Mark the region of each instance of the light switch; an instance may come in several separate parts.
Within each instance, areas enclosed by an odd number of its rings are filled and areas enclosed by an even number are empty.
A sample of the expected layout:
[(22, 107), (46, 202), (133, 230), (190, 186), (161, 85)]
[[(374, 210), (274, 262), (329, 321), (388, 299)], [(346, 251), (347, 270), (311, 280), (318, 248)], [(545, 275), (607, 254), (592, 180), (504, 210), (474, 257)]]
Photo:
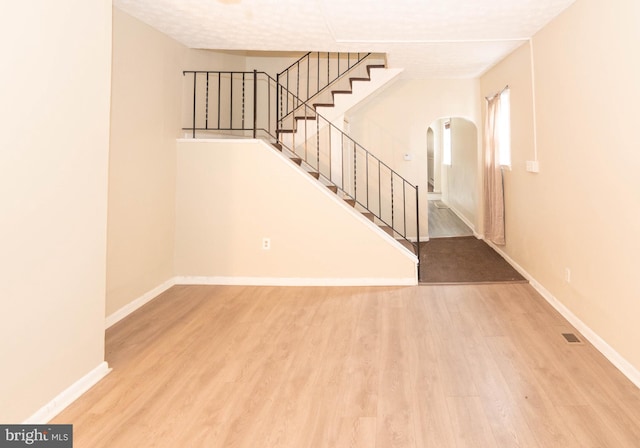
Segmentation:
[(534, 173), (538, 173), (539, 171), (539, 162), (537, 161), (527, 161), (526, 164), (526, 171)]

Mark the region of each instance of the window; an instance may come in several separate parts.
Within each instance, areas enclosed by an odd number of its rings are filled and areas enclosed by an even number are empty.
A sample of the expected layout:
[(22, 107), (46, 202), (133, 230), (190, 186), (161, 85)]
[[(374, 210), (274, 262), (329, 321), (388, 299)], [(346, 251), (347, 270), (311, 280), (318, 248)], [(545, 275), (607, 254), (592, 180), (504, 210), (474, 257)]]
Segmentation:
[(498, 121), (498, 135), (499, 143), (498, 147), (499, 153), (499, 164), (503, 167), (511, 167), (511, 147), (510, 112), (510, 91), (507, 87), (500, 95), (500, 103)]
[(450, 121), (446, 121), (444, 125), (443, 140), (443, 155), (442, 164), (451, 166), (452, 162), (451, 135)]

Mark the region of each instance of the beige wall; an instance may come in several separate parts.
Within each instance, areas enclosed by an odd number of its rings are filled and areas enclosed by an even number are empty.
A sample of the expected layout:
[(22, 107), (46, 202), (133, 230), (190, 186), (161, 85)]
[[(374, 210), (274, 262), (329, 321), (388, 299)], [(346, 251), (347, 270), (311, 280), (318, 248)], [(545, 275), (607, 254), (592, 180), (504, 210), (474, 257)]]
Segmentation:
[(479, 194), (478, 183), (478, 163), (479, 159), (478, 148), (478, 134), (475, 124), (465, 119), (453, 117), (451, 121), (451, 138), (452, 164), (446, 168), (447, 172), (447, 204), (469, 223), (473, 225), (474, 231), (476, 220)]
[[(426, 80), (399, 80), (371, 100), (346, 113), (351, 127), (351, 135), (368, 150), (387, 163), (414, 184), (418, 184), (422, 192), (420, 204), (421, 216), (421, 236), (427, 236), (427, 143), (426, 138), (428, 126), (439, 118), (455, 116), (467, 119), (476, 124), (480, 123), (479, 81), (472, 79), (430, 79)], [(404, 153), (411, 153), (413, 161), (403, 161)]]
[(182, 70), (244, 70), (245, 64), (244, 56), (231, 53), (189, 49), (114, 7), (113, 16), (113, 72), (109, 185), (109, 202), (106, 317), (172, 278), (174, 274), (174, 264), (176, 139), (181, 136), (183, 99), (190, 91)]
[[(395, 279), (401, 281), (416, 279), (415, 261), (401, 249), (391, 245), (375, 230), (367, 226), (342, 203), (335, 201), (328, 189), (317, 189), (311, 177), (303, 173), (261, 141), (224, 142), (220, 141), (183, 141), (178, 143), (176, 254), (176, 275), (183, 276), (242, 278), (333, 279), (340, 279), (348, 282), (352, 279)], [(271, 239), (271, 250), (263, 250), (261, 246), (264, 237)]]
[(113, 64), (109, 190), (107, 289), (106, 316), (110, 315), (136, 298), (173, 277), (173, 247), (175, 212), (175, 139), (180, 136), (180, 113), (182, 78), (181, 71), (188, 51), (185, 47), (114, 7), (113, 18)]
[[(640, 225), (640, 190), (638, 180), (640, 169), (640, 134), (627, 132), (637, 127), (637, 112), (640, 101), (640, 61), (637, 56), (640, 39), (640, 3), (634, 0), (619, 0), (605, 3), (595, 0), (579, 0), (533, 38), (536, 99), (537, 149), (540, 166), (540, 174), (527, 173), (523, 163), (534, 158), (529, 45), (524, 46), (481, 78), (482, 95), (487, 95), (507, 85), (511, 86), (513, 170), (505, 175), (507, 231), (506, 252), (580, 319), (636, 368), (640, 370), (640, 328), (637, 323), (640, 312), (640, 286), (636, 279), (640, 258), (640, 240), (636, 235)], [(565, 268), (571, 269), (571, 282), (565, 282)]]
[(62, 0), (58, 2), (34, 0), (4, 4), (0, 20), (0, 53), (4, 59), (0, 75), (0, 133), (3, 139), (0, 155), (0, 201), (2, 205), (0, 267), (2, 278), (0, 282), (0, 351), (3, 357), (0, 372), (0, 423), (21, 423), (78, 380), (104, 362), (104, 320), (105, 274), (111, 30), (111, 1)]

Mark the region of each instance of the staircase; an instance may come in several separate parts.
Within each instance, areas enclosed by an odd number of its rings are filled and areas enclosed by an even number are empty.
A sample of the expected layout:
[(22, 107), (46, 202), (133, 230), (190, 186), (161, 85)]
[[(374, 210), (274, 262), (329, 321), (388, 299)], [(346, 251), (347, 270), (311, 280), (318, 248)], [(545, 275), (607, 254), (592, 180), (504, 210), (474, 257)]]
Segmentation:
[[(352, 58), (345, 57), (340, 53), (334, 54), (333, 68), (328, 55), (324, 59), (320, 59), (320, 53), (309, 53), (277, 76), (277, 82), (281, 87), (278, 106), (279, 116), (278, 129), (280, 140), (289, 147), (295, 147), (310, 138), (328, 122), (342, 130), (344, 113), (371, 95), (382, 90), (401, 74), (402, 69), (386, 69), (383, 56), (369, 54)], [(325, 119), (317, 125), (314, 121), (317, 113)], [(341, 58), (343, 70), (339, 70)], [(322, 64), (322, 70), (315, 70)]]
[(217, 72), (185, 71), (184, 75), (192, 91), (191, 118), (184, 128), (193, 138), (212, 137), (248, 137), (265, 139), (304, 170), (414, 254), (419, 255), (418, 187), (413, 185), (342, 131), (343, 114), (360, 101), (391, 82), (399, 75), (400, 70), (385, 69), (379, 56), (347, 53), (308, 53), (274, 78), (263, 72)]

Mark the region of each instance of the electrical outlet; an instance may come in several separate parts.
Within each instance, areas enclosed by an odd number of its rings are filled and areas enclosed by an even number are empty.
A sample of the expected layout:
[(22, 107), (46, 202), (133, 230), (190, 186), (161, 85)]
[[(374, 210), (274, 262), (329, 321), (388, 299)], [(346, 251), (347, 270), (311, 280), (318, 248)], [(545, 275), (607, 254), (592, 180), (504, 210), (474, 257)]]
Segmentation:
[(270, 250), (271, 246), (271, 242), (270, 238), (263, 238), (262, 243), (262, 249), (265, 250)]

